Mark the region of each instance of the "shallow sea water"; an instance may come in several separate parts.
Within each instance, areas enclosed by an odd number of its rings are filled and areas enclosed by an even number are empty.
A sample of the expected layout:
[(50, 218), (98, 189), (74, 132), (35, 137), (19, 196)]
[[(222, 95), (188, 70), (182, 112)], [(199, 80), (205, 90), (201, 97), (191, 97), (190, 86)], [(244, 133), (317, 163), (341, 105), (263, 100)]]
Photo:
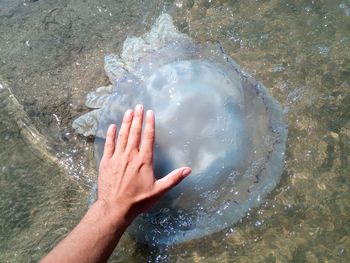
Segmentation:
[(89, 198), (89, 191), (96, 178), (93, 154), (93, 139), (75, 135), (71, 127), (73, 119), (88, 111), (84, 106), (86, 93), (108, 83), (103, 70), (103, 56), (110, 53), (118, 53), (126, 36), (141, 35), (163, 11), (171, 14), (177, 27), (199, 43), (208, 40), (220, 41), (228, 54), (246, 71), (265, 84), (268, 90), (283, 106), (289, 133), (285, 158), (285, 169), (280, 183), (260, 207), (251, 211), (238, 223), (218, 233), (159, 251), (150, 250), (125, 234), (111, 258), (110, 262), (350, 262), (350, 157), (350, 0), (320, 1), (244, 0), (141, 1), (137, 0), (127, 1), (58, 1), (0, 0), (0, 231), (0, 262), (34, 262), (39, 260), (72, 229), (86, 211)]

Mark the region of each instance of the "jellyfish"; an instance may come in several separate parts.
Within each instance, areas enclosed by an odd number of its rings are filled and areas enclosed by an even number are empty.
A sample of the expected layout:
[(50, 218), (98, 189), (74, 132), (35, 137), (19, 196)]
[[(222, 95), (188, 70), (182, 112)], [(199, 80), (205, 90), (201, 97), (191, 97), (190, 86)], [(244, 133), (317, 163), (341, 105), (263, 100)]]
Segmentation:
[(178, 32), (174, 26), (169, 15), (163, 14), (156, 22), (150, 31), (140, 37), (128, 38), (125, 42), (121, 56), (110, 55), (105, 58), (105, 68), (112, 84), (89, 94), (87, 98), (87, 105), (95, 110), (77, 119), (73, 125), (81, 134), (95, 134), (95, 152), (97, 164), (101, 161), (107, 128), (110, 124), (114, 123), (120, 126), (124, 112), (139, 103), (143, 104), (145, 109), (153, 109), (156, 119), (156, 135), (154, 149), (154, 168), (155, 176), (157, 180), (179, 166), (190, 166), (193, 173), (180, 184), (170, 191), (149, 211), (137, 217), (127, 231), (140, 242), (158, 247), (180, 243), (203, 237), (230, 227), (247, 214), (249, 210), (258, 206), (275, 187), (281, 177), (287, 132), (281, 105), (268, 93), (264, 85), (242, 70), (225, 52), (220, 43), (207, 42), (197, 45), (187, 36)]

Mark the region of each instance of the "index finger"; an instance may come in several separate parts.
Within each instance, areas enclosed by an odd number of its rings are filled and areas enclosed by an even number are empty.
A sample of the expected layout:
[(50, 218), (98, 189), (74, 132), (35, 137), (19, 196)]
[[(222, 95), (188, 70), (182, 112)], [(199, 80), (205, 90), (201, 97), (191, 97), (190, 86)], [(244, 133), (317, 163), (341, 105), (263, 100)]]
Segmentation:
[(143, 134), (141, 146), (140, 151), (144, 153), (152, 155), (155, 136), (155, 119), (153, 111), (149, 110), (148, 110), (146, 114), (145, 126)]

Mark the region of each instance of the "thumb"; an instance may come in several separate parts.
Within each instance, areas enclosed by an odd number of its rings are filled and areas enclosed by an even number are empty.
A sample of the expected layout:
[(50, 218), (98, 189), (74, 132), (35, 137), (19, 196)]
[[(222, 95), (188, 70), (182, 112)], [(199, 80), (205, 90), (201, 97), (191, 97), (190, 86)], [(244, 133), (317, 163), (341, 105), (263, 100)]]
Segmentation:
[(181, 167), (183, 168), (179, 168), (173, 171), (166, 176), (156, 181), (156, 192), (159, 193), (164, 193), (168, 191), (172, 188), (176, 186), (178, 184), (193, 171), (188, 167)]

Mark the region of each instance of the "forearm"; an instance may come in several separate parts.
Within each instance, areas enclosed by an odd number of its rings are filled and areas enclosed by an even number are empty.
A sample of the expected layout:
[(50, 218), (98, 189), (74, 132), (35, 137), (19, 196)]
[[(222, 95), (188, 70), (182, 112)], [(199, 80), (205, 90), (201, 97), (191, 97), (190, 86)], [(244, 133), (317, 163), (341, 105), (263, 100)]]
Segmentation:
[(122, 210), (118, 211), (110, 211), (106, 204), (98, 201), (92, 206), (84, 217), (69, 235), (42, 260), (42, 262), (105, 262), (113, 251), (122, 235), (130, 222), (125, 218), (125, 214)]

